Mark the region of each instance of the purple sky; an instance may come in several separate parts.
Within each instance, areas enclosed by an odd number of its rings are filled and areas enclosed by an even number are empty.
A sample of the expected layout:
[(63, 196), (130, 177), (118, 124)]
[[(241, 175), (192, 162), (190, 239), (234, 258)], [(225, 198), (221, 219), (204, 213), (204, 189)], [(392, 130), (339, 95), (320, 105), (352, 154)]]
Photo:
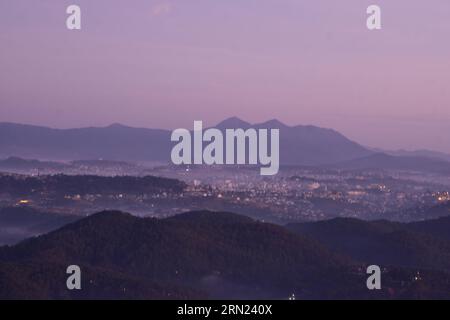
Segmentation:
[[(332, 128), (365, 145), (394, 149), (400, 148), (411, 149), (425, 148), (450, 152), (450, 0), (342, 0), (169, 0), (165, 1), (141, 0), (0, 0), (0, 120), (60, 127), (101, 126), (117, 122), (133, 126), (169, 128), (184, 127), (191, 128), (195, 119), (202, 120), (211, 125), (227, 117), (236, 115), (251, 123), (276, 118), (288, 124), (312, 124)], [(65, 9), (70, 4), (79, 4), (83, 11), (83, 30), (73, 32), (65, 28)], [(369, 4), (379, 4), (383, 11), (383, 30), (371, 32), (365, 28), (366, 9)]]

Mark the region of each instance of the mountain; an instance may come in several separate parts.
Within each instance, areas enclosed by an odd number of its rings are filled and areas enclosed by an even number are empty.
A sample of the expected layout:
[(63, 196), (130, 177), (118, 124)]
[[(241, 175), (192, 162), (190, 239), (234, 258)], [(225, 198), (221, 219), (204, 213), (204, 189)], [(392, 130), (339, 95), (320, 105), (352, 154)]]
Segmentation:
[(15, 156), (26, 158), (33, 158), (55, 160), (73, 160), (100, 159), (132, 161), (156, 161), (167, 162), (170, 158), (170, 132), (163, 130), (133, 128), (117, 124), (102, 128), (60, 129), (54, 129), (37, 126), (8, 123), (0, 123), (0, 156), (6, 157)]
[(425, 221), (433, 221), (436, 219), (445, 217), (450, 216), (450, 201), (446, 201), (441, 203), (433, 205), (426, 205), (408, 208), (400, 209), (391, 212), (387, 212), (386, 215), (392, 221), (401, 221), (405, 222), (412, 221), (418, 221), (421, 223), (425, 223)]
[(17, 157), (10, 157), (6, 159), (0, 159), (0, 172), (22, 174), (31, 175), (29, 174), (48, 175), (62, 174), (75, 175), (100, 175), (104, 176), (129, 175), (145, 175), (148, 168), (144, 165), (122, 161), (102, 160), (76, 160), (68, 162), (41, 161), (36, 159), (25, 159)]
[[(194, 299), (198, 298), (231, 299), (253, 299), (286, 298), (293, 293), (300, 299), (395, 298), (448, 298), (450, 275), (444, 271), (434, 270), (420, 270), (421, 282), (417, 283), (417, 269), (409, 269), (387, 266), (383, 272), (383, 290), (375, 292), (367, 290), (364, 266), (331, 251), (322, 244), (301, 230), (291, 231), (292, 225), (288, 228), (256, 221), (236, 214), (221, 212), (191, 212), (160, 220), (151, 218), (138, 218), (118, 211), (105, 211), (77, 221), (45, 235), (29, 239), (11, 247), (0, 247), (0, 299), (99, 299)], [(82, 291), (68, 291), (66, 287), (66, 267), (73, 264), (80, 265), (82, 272)], [(385, 226), (381, 222), (360, 231), (375, 234), (385, 234), (397, 229), (397, 225)], [(359, 227), (360, 222), (350, 222), (348, 229), (340, 221), (340, 226), (331, 228), (338, 244), (340, 235)], [(445, 253), (447, 249), (444, 245), (440, 252)]]
[(0, 160), (0, 169), (5, 171), (10, 170), (30, 170), (34, 169), (36, 170), (43, 169), (47, 169), (62, 170), (68, 167), (68, 165), (63, 163), (54, 162), (46, 161), (41, 161), (33, 159), (24, 159), (17, 157), (9, 157), (6, 159)]
[(397, 156), (418, 157), (423, 157), (437, 159), (446, 161), (450, 162), (450, 154), (435, 151), (427, 150), (417, 150), (411, 151), (403, 150), (399, 150), (391, 151), (393, 150), (385, 151), (377, 150), (377, 152), (382, 152), (390, 155)]
[[(101, 128), (55, 129), (37, 126), (8, 123), (0, 123), (0, 157), (8, 157), (13, 156), (27, 158), (55, 160), (69, 160), (102, 159), (128, 161), (134, 161), (169, 162), (171, 150), (174, 144), (170, 141), (171, 131), (154, 129), (134, 128), (116, 124)], [(336, 131), (312, 126), (288, 126), (276, 120), (272, 120), (265, 123), (252, 125), (238, 118), (234, 117), (225, 120), (217, 125), (220, 130), (252, 127), (257, 128), (280, 129), (280, 156), (281, 164), (288, 165), (311, 165), (324, 164), (348, 160), (369, 155), (371, 151), (348, 139)]]
[(297, 126), (293, 127), (285, 127), (280, 129), (280, 155), (281, 163), (285, 165), (311, 165), (311, 166), (328, 164), (357, 158), (369, 155), (371, 152), (355, 142), (348, 139), (341, 134), (331, 129), (325, 129), (313, 126)]
[(434, 237), (447, 241), (450, 241), (450, 202), (446, 205), (441, 205), (434, 208), (433, 210), (446, 209), (447, 216), (445, 216), (435, 219), (417, 222), (412, 222), (407, 225), (412, 230), (433, 236)]
[(42, 199), (43, 194), (55, 196), (78, 195), (82, 196), (91, 194), (115, 195), (124, 194), (131, 195), (154, 194), (165, 192), (172, 192), (177, 193), (182, 191), (187, 187), (184, 182), (174, 179), (150, 176), (134, 177), (136, 176), (107, 176), (85, 175), (69, 175), (57, 174), (59, 175), (38, 176), (40, 177), (28, 176), (0, 175), (0, 194), (4, 193), (17, 197), (21, 197)]
[(335, 252), (352, 258), (358, 261), (370, 264), (394, 265), (400, 267), (421, 268), (450, 271), (450, 219), (446, 217), (433, 220), (405, 224), (386, 221), (365, 221), (349, 218), (337, 218), (332, 220), (310, 223), (298, 223), (286, 225), (288, 229), (300, 235), (314, 239)]
[(334, 164), (333, 167), (348, 170), (365, 170), (370, 169), (393, 170), (401, 170), (423, 172), (429, 172), (450, 175), (450, 162), (442, 160), (427, 157), (407, 156), (394, 156), (383, 153), (377, 153), (364, 157), (345, 161)]
[[(369, 155), (373, 152), (350, 140), (338, 132), (331, 129), (327, 129), (309, 125), (305, 126), (301, 125), (293, 126), (289, 126), (276, 119), (273, 119), (262, 123), (251, 125), (251, 127), (258, 129), (280, 129), (280, 161), (282, 165), (300, 165), (313, 166), (326, 164), (353, 159)], [(230, 124), (241, 121), (234, 119)], [(240, 128), (237, 126), (231, 126), (231, 128)]]
[(241, 118), (235, 117), (231, 117), (229, 118), (224, 120), (218, 123), (215, 127), (216, 128), (222, 130), (222, 131), (231, 128), (236, 128), (247, 129), (253, 126), (250, 123), (240, 119)]
[[(67, 291), (63, 279), (57, 285), (58, 276), (65, 277), (63, 273), (49, 273), (61, 266), (75, 264), (94, 270), (106, 270), (111, 273), (149, 282), (182, 288), (193, 284), (211, 296), (239, 297), (243, 295), (252, 297), (282, 295), (288, 296), (294, 288), (305, 291), (325, 286), (329, 280), (322, 273), (329, 270), (331, 277), (340, 272), (339, 267), (345, 265), (338, 258), (314, 242), (292, 234), (282, 227), (254, 221), (246, 217), (225, 213), (195, 212), (163, 220), (147, 218), (137, 218), (121, 212), (103, 212), (68, 225), (57, 231), (25, 241), (13, 247), (0, 249), (0, 279), (9, 286), (15, 286), (14, 281), (21, 283), (22, 270), (28, 265), (48, 265), (49, 271), (42, 270), (35, 274), (36, 282), (55, 284), (53, 296), (59, 296)], [(89, 293), (93, 285), (86, 281), (83, 292)], [(38, 288), (34, 294), (38, 295)]]

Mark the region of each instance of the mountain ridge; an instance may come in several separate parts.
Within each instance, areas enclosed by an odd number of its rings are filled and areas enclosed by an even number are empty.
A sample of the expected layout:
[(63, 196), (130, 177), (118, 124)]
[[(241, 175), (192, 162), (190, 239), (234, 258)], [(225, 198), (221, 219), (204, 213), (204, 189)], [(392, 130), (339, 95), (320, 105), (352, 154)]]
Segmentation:
[[(57, 299), (84, 299), (88, 298), (191, 299), (199, 297), (217, 299), (275, 299), (286, 298), (293, 293), (300, 299), (374, 299), (423, 297), (428, 298), (448, 298), (450, 274), (446, 272), (450, 264), (448, 242), (435, 239), (415, 251), (400, 255), (415, 263), (412, 269), (383, 264), (395, 261), (391, 256), (382, 261), (374, 261), (383, 266), (383, 290), (369, 291), (365, 285), (367, 276), (363, 269), (366, 264), (354, 261), (354, 253), (347, 258), (339, 252), (334, 254), (326, 245), (326, 241), (307, 235), (304, 230), (291, 230), (285, 227), (257, 221), (235, 214), (223, 212), (196, 211), (165, 219), (139, 218), (120, 211), (104, 211), (72, 223), (42, 236), (31, 238), (11, 247), (0, 247), (0, 298)], [(381, 244), (388, 245), (397, 240), (397, 248), (411, 250), (408, 243), (426, 239), (424, 231), (411, 231), (405, 236), (397, 231), (406, 226), (399, 224), (390, 227), (386, 221), (380, 221), (369, 227), (371, 235), (394, 234)], [(83, 290), (74, 293), (67, 290), (65, 269), (72, 264), (78, 264), (83, 271)], [(336, 223), (347, 225), (351, 228), (366, 223), (352, 219), (335, 219), (329, 222), (334, 230)], [(343, 235), (351, 236), (345, 227), (336, 229)], [(369, 249), (364, 243), (359, 243), (362, 251)], [(414, 283), (419, 272), (422, 283)], [(335, 240), (339, 246), (342, 241), (338, 236)], [(420, 267), (439, 268), (435, 269), (416, 269)], [(429, 225), (425, 228), (430, 232), (433, 227)]]
[[(117, 273), (151, 282), (164, 283), (176, 287), (184, 287), (191, 283), (198, 283), (197, 288), (201, 288), (214, 296), (224, 294), (216, 291), (219, 284), (229, 288), (225, 295), (235, 297), (238, 289), (250, 293), (250, 297), (279, 295), (284, 290), (286, 295), (293, 282), (300, 287), (300, 283), (310, 286), (307, 282), (316, 281), (314, 285), (323, 286), (322, 273), (316, 270), (333, 270), (337, 273), (346, 263), (313, 241), (286, 231), (283, 227), (264, 223), (226, 213), (218, 213), (223, 219), (215, 219), (217, 213), (202, 211), (189, 213), (189, 215), (166, 219), (140, 218), (118, 211), (104, 211), (69, 224), (57, 230), (41, 236), (28, 239), (12, 247), (0, 247), (0, 279), (5, 278), (7, 283), (11, 283), (9, 279), (14, 276), (5, 266), (15, 265), (17, 270), (29, 263), (54, 265), (77, 264), (85, 268), (104, 269), (112, 273)], [(62, 282), (57, 291), (66, 291)], [(39, 276), (51, 276), (44, 272)], [(91, 288), (84, 288), (88, 293)]]
[[(169, 163), (171, 150), (174, 144), (170, 141), (171, 131), (162, 129), (135, 128), (117, 124), (104, 127), (95, 127), (68, 129), (56, 129), (39, 126), (8, 123), (0, 123), (0, 157), (15, 157), (52, 160), (75, 160), (100, 159), (130, 161), (146, 161), (164, 163)], [(310, 165), (323, 164), (353, 159), (367, 155), (371, 153), (368, 149), (348, 139), (337, 131), (311, 126), (288, 126), (275, 119), (257, 124), (250, 124), (236, 117), (232, 117), (224, 120), (218, 124), (219, 129), (236, 129), (241, 126), (256, 128), (280, 129), (280, 159), (282, 165)]]
[(441, 174), (450, 174), (450, 162), (440, 159), (421, 156), (396, 156), (379, 152), (360, 158), (353, 159), (333, 164), (333, 167), (349, 170), (366, 170), (370, 169), (391, 170), (403, 170), (425, 172), (429, 172)]

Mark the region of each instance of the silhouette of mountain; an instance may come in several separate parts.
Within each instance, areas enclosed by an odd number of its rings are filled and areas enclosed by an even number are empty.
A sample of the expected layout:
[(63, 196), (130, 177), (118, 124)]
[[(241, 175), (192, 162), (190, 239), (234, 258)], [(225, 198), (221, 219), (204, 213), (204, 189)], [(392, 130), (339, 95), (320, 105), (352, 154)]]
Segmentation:
[(450, 203), (440, 205), (433, 208), (430, 210), (436, 211), (440, 210), (445, 211), (447, 215), (437, 219), (433, 219), (419, 222), (413, 222), (409, 223), (408, 227), (412, 230), (430, 235), (443, 240), (450, 241)]
[(340, 254), (348, 256), (358, 261), (370, 264), (394, 265), (399, 267), (422, 268), (450, 271), (450, 221), (448, 217), (440, 219), (407, 224), (385, 221), (365, 221), (349, 218), (337, 218), (332, 220), (310, 223), (298, 223), (286, 225), (288, 229), (300, 235), (313, 238), (325, 246)]
[(228, 129), (231, 128), (237, 128), (246, 129), (251, 127), (252, 125), (249, 123), (240, 119), (241, 118), (236, 117), (232, 117), (222, 121), (215, 126), (215, 128), (222, 130)]
[(441, 160), (444, 160), (450, 162), (450, 154), (434, 151), (428, 150), (422, 149), (424, 150), (416, 150), (412, 151), (404, 150), (394, 150), (396, 151), (389, 150), (383, 151), (385, 150), (375, 149), (374, 151), (388, 154), (394, 156), (416, 157), (423, 157)]
[(76, 160), (68, 162), (42, 161), (34, 159), (25, 159), (17, 157), (10, 157), (3, 160), (0, 159), (0, 172), (23, 174), (37, 174), (44, 175), (65, 174), (74, 175), (104, 175), (108, 176), (123, 175), (139, 175), (146, 174), (145, 171), (149, 167), (144, 165), (129, 162), (108, 160)]
[(428, 221), (434, 219), (450, 216), (450, 200), (436, 205), (426, 206), (427, 205), (416, 207), (408, 208), (391, 212), (386, 213), (386, 215), (390, 220), (395, 221), (402, 221), (406, 222), (411, 221)]
[[(0, 123), (0, 157), (14, 156), (28, 158), (56, 160), (71, 160), (100, 159), (131, 161), (148, 161), (168, 163), (170, 159), (170, 154), (173, 144), (170, 140), (171, 131), (165, 130), (134, 128), (116, 124), (102, 128), (52, 129), (44, 127), (9, 123)], [(348, 160), (369, 155), (371, 152), (357, 143), (351, 141), (335, 131), (312, 126), (299, 126), (289, 127), (276, 120), (272, 120), (265, 123), (252, 125), (235, 117), (220, 122), (217, 127), (222, 130), (240, 128), (246, 129), (250, 127), (271, 129), (272, 128), (280, 128), (280, 160), (283, 165), (316, 165)]]
[[(56, 298), (60, 299), (79, 298), (107, 298), (174, 299), (204, 297), (211, 298), (287, 298), (292, 292), (299, 298), (374, 298), (449, 297), (448, 283), (449, 275), (442, 271), (424, 270), (421, 276), (425, 279), (419, 287), (412, 280), (417, 271), (390, 267), (383, 277), (385, 289), (377, 292), (369, 291), (365, 286), (366, 274), (362, 266), (333, 253), (311, 237), (296, 234), (306, 231), (298, 230), (294, 233), (283, 227), (256, 221), (246, 217), (228, 213), (192, 212), (161, 220), (149, 218), (137, 218), (121, 212), (103, 212), (75, 222), (46, 235), (24, 241), (13, 247), (0, 247), (0, 298)], [(79, 265), (83, 270), (82, 290), (75, 292), (66, 290), (66, 267), (73, 264)], [(331, 233), (326, 237), (335, 236), (338, 244), (330, 247), (339, 249), (340, 237), (351, 229), (359, 230), (361, 222), (350, 221), (349, 227), (342, 229), (342, 221), (334, 220), (341, 223), (340, 227), (326, 227)], [(371, 226), (368, 222), (366, 230), (375, 235), (387, 234), (398, 226), (385, 226), (380, 222)], [(442, 246), (441, 253), (445, 253), (448, 247)], [(308, 232), (314, 236), (319, 232)]]
[(219, 124), (218, 128), (222, 130), (229, 129), (236, 129), (240, 128), (245, 129), (251, 128), (262, 129), (280, 129), (280, 161), (282, 165), (302, 165), (311, 166), (328, 164), (361, 157), (371, 154), (372, 152), (358, 144), (348, 139), (341, 134), (333, 130), (321, 128), (313, 126), (304, 126), (300, 125), (294, 126), (289, 126), (276, 119), (272, 119), (265, 122), (252, 125), (238, 118), (234, 117), (224, 121)]
[[(338, 272), (343, 263), (325, 249), (311, 241), (287, 232), (283, 227), (257, 222), (245, 217), (241, 217), (234, 214), (198, 212), (163, 220), (137, 218), (120, 212), (103, 212), (66, 226), (59, 230), (40, 237), (25, 241), (13, 247), (0, 250), (0, 269), (3, 273), (3, 277), (9, 277), (5, 265), (22, 265), (26, 260), (38, 265), (46, 263), (58, 265), (75, 264), (95, 269), (100, 268), (119, 274), (124, 274), (129, 277), (170, 284), (176, 287), (183, 287), (189, 283), (195, 283), (210, 295), (221, 295), (238, 296), (245, 293), (256, 297), (260, 295), (288, 294), (296, 286), (304, 288), (313, 284), (318, 287), (325, 285), (322, 273), (326, 270)], [(42, 272), (43, 282), (54, 275)], [(65, 291), (65, 280), (56, 291)], [(91, 285), (87, 282), (83, 291), (89, 292)], [(229, 288), (225, 292), (216, 291), (218, 283), (222, 289)]]
[(280, 129), (280, 161), (282, 165), (303, 165), (312, 166), (329, 164), (342, 161), (358, 158), (370, 155), (372, 152), (357, 143), (350, 140), (338, 132), (331, 129), (327, 129), (309, 125), (305, 126), (301, 125), (293, 126), (288, 126), (275, 119), (263, 123), (254, 125), (255, 128)]
[(52, 168), (53, 169), (63, 169), (68, 166), (63, 163), (54, 162), (46, 161), (41, 161), (33, 159), (24, 159), (17, 157), (10, 157), (0, 161), (0, 170), (22, 170), (39, 169), (43, 168), (48, 169)]
[(354, 170), (380, 169), (383, 170), (402, 170), (424, 172), (430, 172), (444, 174), (450, 174), (450, 163), (446, 161), (427, 157), (403, 156), (394, 156), (383, 153), (377, 153), (368, 156), (334, 164), (333, 166), (341, 169)]
[(255, 127), (260, 128), (267, 128), (284, 129), (288, 128), (290, 127), (286, 125), (280, 121), (276, 119), (272, 119), (265, 122), (255, 125)]
[(120, 125), (114, 125), (102, 128), (60, 129), (52, 129), (44, 127), (7, 123), (0, 123), (0, 157), (16, 156), (26, 158), (31, 158), (57, 160), (73, 160), (100, 159), (134, 161), (156, 161), (167, 162), (170, 158), (171, 147), (170, 142), (170, 132), (165, 130), (133, 128)]
[(126, 194), (130, 195), (143, 194), (156, 194), (160, 192), (181, 192), (187, 186), (184, 182), (174, 179), (150, 176), (137, 177), (133, 176), (107, 176), (85, 175), (65, 175), (60, 174), (56, 175), (46, 176), (41, 177), (25, 176), (18, 177), (7, 175), (0, 175), (0, 193), (5, 193), (19, 197), (31, 197), (36, 196), (41, 197), (43, 193), (63, 196), (68, 194), (75, 195), (97, 194), (110, 195)]

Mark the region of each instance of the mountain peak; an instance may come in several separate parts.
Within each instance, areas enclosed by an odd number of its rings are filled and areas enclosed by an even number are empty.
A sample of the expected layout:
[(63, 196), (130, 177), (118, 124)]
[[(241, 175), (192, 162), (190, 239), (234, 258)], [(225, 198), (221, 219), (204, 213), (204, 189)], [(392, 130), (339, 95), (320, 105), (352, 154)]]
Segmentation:
[(243, 128), (241, 129), (247, 128), (251, 126), (251, 124), (235, 116), (233, 117), (231, 117), (220, 122), (216, 127), (220, 129), (224, 129), (231, 128), (229, 129), (239, 128)]
[(120, 123), (114, 123), (110, 125), (105, 128), (128, 128), (128, 127)]
[(281, 128), (285, 128), (288, 126), (277, 119), (272, 119), (270, 120), (269, 120), (260, 124), (258, 124), (258, 127), (274, 128), (275, 129)]

